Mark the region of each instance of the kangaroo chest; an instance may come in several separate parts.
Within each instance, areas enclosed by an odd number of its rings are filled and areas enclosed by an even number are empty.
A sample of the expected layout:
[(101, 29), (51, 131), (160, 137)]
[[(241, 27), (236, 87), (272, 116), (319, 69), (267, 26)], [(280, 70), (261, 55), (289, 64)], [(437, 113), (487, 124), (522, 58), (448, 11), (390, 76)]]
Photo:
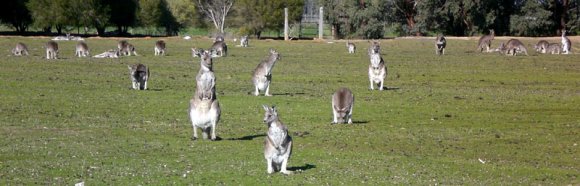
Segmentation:
[(287, 132), (281, 128), (277, 126), (271, 126), (268, 132), (268, 135), (272, 140), (275, 145), (279, 146), (283, 143), (287, 136)]

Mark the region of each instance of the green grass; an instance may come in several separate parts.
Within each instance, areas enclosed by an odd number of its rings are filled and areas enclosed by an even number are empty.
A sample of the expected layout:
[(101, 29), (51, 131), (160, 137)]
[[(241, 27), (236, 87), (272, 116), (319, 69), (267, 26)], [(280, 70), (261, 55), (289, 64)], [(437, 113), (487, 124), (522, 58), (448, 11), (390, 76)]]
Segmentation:
[[(190, 57), (190, 47), (208, 48), (212, 42), (208, 39), (184, 40), (167, 37), (168, 57), (153, 57), (153, 39), (131, 39), (141, 56), (116, 59), (73, 58), (75, 42), (60, 42), (60, 60), (48, 61), (44, 59), (42, 46), (49, 38), (0, 37), (3, 54), (0, 59), (0, 185), (70, 185), (83, 181), (88, 185), (178, 185), (193, 184), (216, 185), (436, 185), (556, 185), (579, 184), (580, 168), (578, 145), (580, 137), (580, 64), (576, 55), (537, 55), (512, 57), (473, 52), (477, 40), (449, 40), (447, 56), (435, 56), (432, 39), (402, 39), (382, 41), (382, 49), (388, 68), (387, 86), (392, 89), (384, 91), (369, 91), (367, 72), (369, 59), (366, 54), (367, 42), (357, 42), (358, 54), (348, 55), (343, 42), (332, 43), (308, 41), (250, 41), (251, 48), (240, 48), (231, 43), (228, 57), (214, 59), (218, 96), (222, 109), (222, 117), (217, 129), (222, 141), (191, 140), (192, 128), (187, 115), (188, 102), (195, 89), (195, 77), (199, 68), (199, 59)], [(267, 174), (262, 148), (266, 125), (262, 123), (262, 104), (277, 104), (281, 119), (289, 128), (294, 140), (294, 150), (288, 166), (294, 170), (302, 169), (293, 175)], [(273, 69), (272, 97), (255, 97), (248, 93), (254, 90), (250, 80), (253, 68), (267, 55), (268, 48), (276, 48), (282, 57)], [(331, 125), (330, 95), (341, 86), (350, 87), (356, 98), (352, 125)], [(145, 63), (151, 68), (150, 91), (131, 91), (127, 64)], [(93, 55), (117, 46), (115, 39), (87, 39)], [(19, 57), (8, 56), (9, 50), (19, 41), (26, 42), (33, 56)], [(523, 40), (528, 45), (536, 40)]]

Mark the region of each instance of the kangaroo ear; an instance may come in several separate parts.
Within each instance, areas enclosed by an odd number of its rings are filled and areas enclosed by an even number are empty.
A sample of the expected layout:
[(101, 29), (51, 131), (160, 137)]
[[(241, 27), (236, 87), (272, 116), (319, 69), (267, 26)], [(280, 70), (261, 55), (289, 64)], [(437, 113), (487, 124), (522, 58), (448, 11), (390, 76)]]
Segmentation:
[(128, 69), (131, 70), (132, 70), (132, 67), (129, 65), (127, 65)]
[(262, 105), (262, 106), (265, 111), (269, 111), (269, 106), (265, 105)]

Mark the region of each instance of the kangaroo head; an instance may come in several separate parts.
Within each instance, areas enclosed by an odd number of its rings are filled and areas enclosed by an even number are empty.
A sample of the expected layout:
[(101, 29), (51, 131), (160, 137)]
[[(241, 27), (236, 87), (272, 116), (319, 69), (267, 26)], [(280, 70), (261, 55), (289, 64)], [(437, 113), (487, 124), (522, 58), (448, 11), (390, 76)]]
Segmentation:
[(212, 59), (211, 52), (209, 51), (202, 51), (200, 52), (201, 64), (202, 66), (208, 68), (210, 70), (212, 70)]
[(278, 114), (275, 106), (272, 106), (271, 108), (266, 105), (262, 105), (263, 109), (265, 110), (265, 114), (263, 120), (263, 121), (269, 125), (272, 122), (278, 119)]
[(277, 60), (281, 59), (280, 58), (280, 54), (275, 50), (271, 48), (270, 47), (270, 52), (271, 58), (273, 58)]

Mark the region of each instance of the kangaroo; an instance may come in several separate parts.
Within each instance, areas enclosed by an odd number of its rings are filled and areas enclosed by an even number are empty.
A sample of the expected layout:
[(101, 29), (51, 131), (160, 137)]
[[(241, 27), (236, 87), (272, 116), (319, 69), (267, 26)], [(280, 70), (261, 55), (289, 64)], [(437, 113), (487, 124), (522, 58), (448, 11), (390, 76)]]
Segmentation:
[(549, 44), (546, 40), (541, 40), (535, 45), (534, 44), (534, 49), (537, 51), (535, 52), (544, 53), (544, 54), (548, 51), (546, 51)]
[(155, 56), (159, 56), (161, 55), (165, 56), (166, 45), (165, 41), (161, 40), (158, 40), (155, 44), (154, 50), (155, 52)]
[(248, 47), (249, 39), (248, 40), (248, 35), (244, 35), (246, 36), (242, 36), (240, 40), (240, 43), (241, 47)]
[(129, 73), (130, 71), (130, 77), (132, 84), (132, 88), (135, 90), (147, 90), (147, 86), (148, 80), (150, 76), (149, 68), (146, 65), (138, 63), (133, 65), (128, 65)]
[(384, 86), (384, 80), (387, 75), (387, 69), (385, 63), (383, 59), (380, 55), (379, 53), (375, 53), (371, 55), (371, 64), (369, 64), (369, 72), (368, 72), (370, 84), (370, 89), (374, 91), (374, 84), (378, 84), (378, 89), (382, 91)]
[(509, 39), (506, 45), (506, 55), (512, 54), (510, 55), (514, 56), (518, 53), (523, 53), (526, 55), (528, 55), (527, 50), (525, 46), (522, 42), (517, 39)]
[(120, 55), (120, 51), (117, 49), (112, 49), (110, 50), (105, 52), (97, 55), (93, 56), (95, 58), (119, 58)]
[(343, 123), (347, 122), (348, 124), (352, 124), (352, 113), (354, 102), (354, 97), (350, 89), (344, 87), (339, 89), (333, 94), (332, 98), (333, 120), (332, 124)]
[(190, 101), (189, 114), (193, 128), (193, 133), (192, 140), (198, 140), (197, 127), (201, 128), (203, 137), (205, 140), (209, 136), (212, 141), (217, 139), (216, 132), (217, 123), (219, 122), (221, 114), (221, 109), (215, 93), (215, 77), (212, 70), (212, 62), (210, 53), (206, 51), (201, 54), (201, 67), (196, 79), (196, 93)]
[(224, 42), (225, 40), (223, 36), (222, 35), (218, 35), (214, 38), (214, 42)]
[(572, 44), (570, 40), (566, 35), (567, 31), (563, 29), (561, 39), (562, 44), (562, 48), (563, 54), (569, 54), (571, 50), (571, 44)]
[(562, 47), (560, 43), (551, 43), (547, 46), (546, 51), (546, 53), (555, 54), (560, 54), (562, 49)]
[(500, 54), (506, 51), (507, 50), (506, 45), (504, 42), (501, 42), (499, 46), (495, 49), (492, 50), (492, 52), (499, 52)]
[(490, 33), (489, 35), (485, 35), (481, 37), (480, 38), (478, 44), (478, 50), (481, 52), (483, 52), (483, 49), (486, 48), (486, 52), (490, 52), (490, 49), (492, 40), (494, 40), (495, 33), (494, 30), (490, 30), (489, 29)]
[(372, 54), (376, 54), (380, 53), (380, 43), (377, 41), (369, 41), (370, 43), (370, 45), (368, 49), (368, 55), (371, 56)]
[(268, 174), (278, 171), (282, 173), (287, 175), (292, 173), (292, 171), (287, 170), (287, 164), (292, 152), (292, 139), (288, 132), (288, 128), (280, 120), (275, 106), (270, 107), (263, 105), (265, 111), (265, 115), (263, 120), (268, 126), (268, 132), (265, 138), (264, 147), (264, 156), (266, 160), (267, 164), (267, 170)]
[(446, 44), (446, 40), (444, 36), (445, 35), (439, 35), (441, 36), (437, 36), (435, 45), (436, 47), (436, 54), (439, 55), (444, 55), (445, 51)]
[(80, 57), (85, 57), (90, 56), (89, 52), (89, 48), (88, 46), (85, 42), (81, 41), (77, 43), (75, 51), (75, 56)]
[(280, 58), (280, 56), (278, 52), (273, 49), (270, 49), (270, 55), (259, 64), (255, 69), (253, 73), (252, 80), (255, 87), (255, 91), (253, 95), (258, 96), (260, 92), (265, 90), (265, 96), (271, 96), (269, 92), (269, 89), (272, 78), (272, 76), (271, 72), (275, 64)]
[(196, 47), (192, 48), (191, 47), (192, 53), (192, 57), (201, 57), (201, 55), (204, 51), (204, 50), (200, 48), (194, 48)]
[(49, 59), (57, 59), (58, 57), (59, 50), (58, 45), (56, 42), (51, 40), (45, 44), (46, 54), (46, 58)]
[(15, 48), (12, 49), (12, 54), (15, 56), (29, 55), (27, 46), (23, 43), (20, 42), (16, 44)]
[(136, 51), (134, 46), (125, 40), (122, 40), (118, 42), (118, 49), (121, 55), (131, 56), (131, 53), (136, 56), (138, 55)]
[(226, 41), (215, 41), (210, 50), (212, 51), (212, 55), (222, 57), (227, 56), (227, 46), (225, 42)]
[(346, 44), (347, 49), (349, 54), (354, 54), (356, 50), (356, 48), (355, 44), (347, 41)]

